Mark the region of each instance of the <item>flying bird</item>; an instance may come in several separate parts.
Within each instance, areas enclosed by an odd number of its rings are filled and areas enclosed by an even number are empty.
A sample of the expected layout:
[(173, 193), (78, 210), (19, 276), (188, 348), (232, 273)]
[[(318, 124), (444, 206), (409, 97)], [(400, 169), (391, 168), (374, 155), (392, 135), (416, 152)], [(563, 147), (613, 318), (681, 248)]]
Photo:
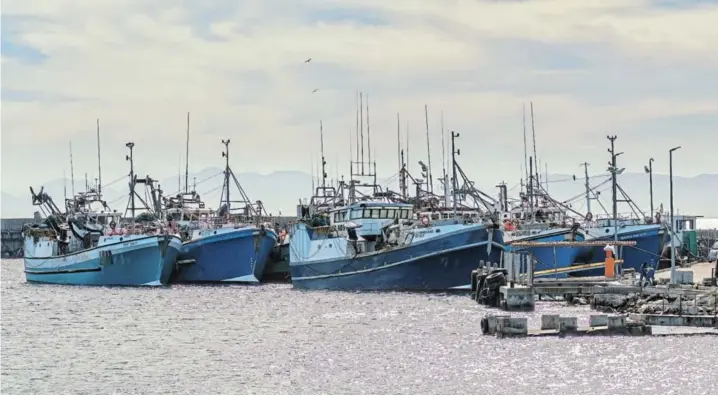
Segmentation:
[(311, 92), (314, 93), (315, 93), (319, 90), (317, 89), (315, 89)]
[(308, 58), (304, 63), (308, 63), (311, 62), (312, 58)]

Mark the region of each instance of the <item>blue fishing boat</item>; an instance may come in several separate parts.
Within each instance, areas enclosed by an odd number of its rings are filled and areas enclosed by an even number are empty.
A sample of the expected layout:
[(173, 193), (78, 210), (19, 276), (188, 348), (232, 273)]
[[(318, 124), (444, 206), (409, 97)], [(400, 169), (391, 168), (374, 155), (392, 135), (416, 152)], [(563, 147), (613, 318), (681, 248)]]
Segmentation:
[[(624, 261), (623, 268), (632, 268), (638, 271), (642, 263), (647, 262), (655, 268), (660, 259), (664, 241), (665, 230), (661, 224), (641, 224), (635, 221), (627, 220), (604, 219), (598, 222), (597, 226), (585, 230), (586, 240), (597, 241), (605, 241), (608, 246), (613, 240), (624, 241), (635, 241), (637, 245), (628, 247), (620, 247), (617, 256)], [(588, 263), (600, 262), (605, 260), (605, 252), (602, 247), (581, 247), (573, 265)], [(603, 269), (594, 269), (580, 272), (583, 276), (599, 275), (603, 274)]]
[(501, 229), (497, 227), (468, 223), (458, 220), (446, 220), (434, 224), (424, 217), (420, 225), (410, 221), (411, 226), (403, 231), (401, 225), (412, 217), (413, 205), (398, 203), (368, 201), (356, 203), (329, 211), (329, 221), (324, 223), (301, 221), (295, 224), (290, 233), (290, 267), (294, 287), (304, 289), (365, 290), (399, 290), (440, 291), (465, 286), (470, 273), (482, 262), (499, 262), (503, 244)]
[[(526, 193), (522, 192), (517, 202), (510, 207), (507, 199), (501, 200), (502, 218), (504, 222), (504, 239), (507, 251), (529, 253), (534, 262), (533, 275), (537, 277), (566, 278), (569, 274), (564, 270), (573, 264), (579, 251), (576, 247), (530, 246), (526, 247), (511, 246), (516, 242), (545, 242), (584, 241), (585, 233), (579, 228), (579, 224), (568, 214), (573, 210), (565, 204), (554, 199), (543, 189), (535, 176), (530, 175)], [(501, 186), (501, 198), (506, 196), (505, 186)], [(577, 211), (574, 215), (583, 217)]]
[[(612, 156), (608, 169), (611, 174), (613, 213), (607, 218), (593, 220), (590, 211), (586, 216), (588, 224), (585, 228), (586, 241), (605, 241), (608, 246), (613, 240), (624, 241), (635, 241), (637, 245), (618, 248), (617, 258), (623, 260), (623, 268), (632, 268), (638, 271), (644, 262), (651, 264), (653, 268), (657, 267), (666, 237), (666, 232), (662, 224), (653, 224), (652, 218), (643, 214), (626, 192), (618, 185), (617, 176), (623, 172), (625, 168), (618, 169), (616, 160), (619, 154), (615, 153), (615, 145), (616, 136), (608, 136), (611, 146), (609, 150)], [(600, 262), (605, 260), (605, 253), (602, 247), (585, 247), (580, 249), (574, 265), (591, 262)], [(622, 196), (621, 202), (627, 203), (632, 211), (632, 218), (623, 218), (618, 215), (617, 206), (619, 192)], [(580, 272), (582, 276), (600, 275), (603, 271), (599, 268)], [(588, 179), (586, 199), (589, 200), (588, 191)]]
[[(302, 209), (303, 219), (292, 225), (290, 232), (290, 268), (294, 287), (302, 289), (443, 291), (464, 287), (469, 283), (471, 271), (483, 263), (498, 263), (503, 249), (503, 234), (497, 224), (484, 225), (479, 217), (459, 216), (455, 207), (452, 218), (443, 218), (442, 214), (426, 208), (419, 209), (420, 217), (415, 216), (415, 205), (410, 203), (406, 193), (407, 177), (406, 166), (402, 166), (400, 182), (401, 195), (382, 190), (376, 183), (376, 174), (371, 172), (360, 174), (353, 172), (361, 166), (361, 162), (351, 162), (347, 205), (326, 205), (319, 211), (312, 205)], [(436, 200), (434, 196), (419, 187), (424, 182), (412, 178), (417, 185), (417, 195), (414, 200), (419, 204)], [(368, 192), (360, 192), (358, 187), (369, 188)], [(370, 178), (370, 182), (361, 182), (360, 178)]]
[[(216, 213), (205, 207), (198, 194), (194, 191), (179, 195), (173, 200), (168, 200), (165, 209), (167, 220), (182, 227), (184, 238), (176, 272), (173, 277), (174, 282), (231, 282), (256, 283), (261, 281), (271, 252), (277, 242), (277, 234), (269, 223), (262, 222), (262, 218), (268, 217), (260, 200), (252, 204), (229, 166), (228, 147), (230, 140), (222, 140), (226, 150), (221, 154), (226, 158), (225, 175), (220, 208)], [(230, 180), (234, 182), (241, 196), (241, 200), (230, 200)]]
[(552, 242), (575, 241), (583, 241), (585, 237), (584, 233), (576, 227), (571, 228), (551, 228), (529, 234), (518, 234), (514, 232), (506, 232), (504, 236), (507, 243), (506, 250), (512, 252), (518, 252), (525, 251), (529, 252), (534, 259), (535, 264), (533, 273), (535, 277), (541, 277), (564, 278), (569, 274), (561, 270), (570, 266), (576, 261), (577, 256), (580, 252), (576, 247), (567, 247), (557, 248), (549, 246), (517, 247), (512, 247), (511, 242)]
[[(37, 195), (31, 190), (34, 204), (48, 209), (50, 214), (39, 224), (28, 226), (24, 229), (25, 245), (25, 272), (27, 281), (32, 282), (79, 285), (161, 286), (167, 283), (175, 264), (181, 243), (180, 238), (162, 233), (151, 235), (135, 233), (131, 235), (114, 235), (114, 227), (120, 217), (117, 212), (97, 212), (85, 211), (66, 214), (62, 213), (42, 189)], [(152, 233), (156, 230), (144, 230)], [(85, 202), (90, 203), (85, 195)]]

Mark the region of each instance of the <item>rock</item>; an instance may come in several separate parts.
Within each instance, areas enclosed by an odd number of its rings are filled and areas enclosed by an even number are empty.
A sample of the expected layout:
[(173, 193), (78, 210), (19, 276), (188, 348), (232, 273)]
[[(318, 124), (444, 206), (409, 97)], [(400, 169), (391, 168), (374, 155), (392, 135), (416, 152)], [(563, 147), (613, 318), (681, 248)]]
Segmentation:
[(596, 294), (593, 300), (593, 304), (598, 307), (599, 306), (605, 306), (610, 307), (616, 309), (626, 306), (630, 299), (630, 297), (625, 295), (609, 294)]

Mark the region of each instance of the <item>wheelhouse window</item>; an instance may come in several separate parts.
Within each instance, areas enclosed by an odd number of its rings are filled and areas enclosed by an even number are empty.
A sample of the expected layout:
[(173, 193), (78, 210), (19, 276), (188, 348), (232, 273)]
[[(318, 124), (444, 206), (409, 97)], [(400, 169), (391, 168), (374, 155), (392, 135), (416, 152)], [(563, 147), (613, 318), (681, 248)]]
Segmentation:
[(386, 209), (381, 209), (380, 212), (380, 218), (385, 219), (389, 218), (388, 215), (388, 210)]
[(387, 218), (393, 219), (396, 218), (397, 214), (395, 209), (388, 209), (387, 212)]
[(363, 210), (361, 209), (352, 209), (351, 212), (350, 218), (353, 219), (361, 219), (362, 217)]

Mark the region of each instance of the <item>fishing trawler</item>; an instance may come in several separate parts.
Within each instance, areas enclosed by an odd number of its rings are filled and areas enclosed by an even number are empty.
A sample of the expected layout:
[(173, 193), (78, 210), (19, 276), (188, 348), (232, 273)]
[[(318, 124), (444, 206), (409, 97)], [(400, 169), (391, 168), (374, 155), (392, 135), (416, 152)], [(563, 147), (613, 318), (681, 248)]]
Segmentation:
[[(252, 204), (229, 166), (229, 139), (221, 142), (226, 146), (222, 156), (226, 158), (224, 183), (222, 191), (222, 203), (217, 213), (207, 209), (196, 192), (178, 196), (176, 200), (172, 201), (166, 211), (169, 221), (175, 222), (186, 229), (176, 272), (173, 276), (173, 282), (231, 282), (256, 283), (261, 281), (271, 252), (277, 241), (277, 234), (270, 224), (261, 222), (262, 216), (267, 217), (261, 201)], [(230, 201), (231, 180), (235, 184), (241, 196), (241, 200)], [(231, 204), (239, 204), (236, 208)]]
[[(290, 234), (290, 265), (293, 286), (302, 289), (443, 291), (466, 286), (472, 272), (481, 262), (499, 263), (503, 248), (502, 232), (497, 224), (474, 223), (471, 219), (457, 218), (434, 220), (427, 216), (417, 220), (414, 215), (414, 206), (405, 195), (402, 202), (392, 201), (393, 192), (383, 190), (376, 182), (376, 164), (368, 163), (368, 174), (363, 171), (365, 165), (363, 161), (350, 161), (350, 176), (347, 204), (330, 208), (323, 212), (314, 212), (310, 208), (300, 208), (303, 218), (293, 225)], [(324, 186), (326, 174), (322, 168)]]
[[(528, 178), (526, 192), (521, 193), (517, 204), (510, 208), (507, 196), (506, 188), (504, 184), (500, 194), (501, 200), (502, 216), (505, 228), (504, 240), (507, 244), (506, 250), (514, 252), (524, 251), (530, 253), (534, 260), (534, 266), (533, 273), (535, 277), (549, 276), (555, 278), (563, 278), (568, 276), (570, 271), (565, 270), (574, 263), (579, 252), (577, 248), (565, 247), (558, 249), (548, 246), (515, 247), (511, 245), (516, 242), (544, 242), (583, 241), (586, 233), (580, 228), (580, 224), (566, 212), (573, 212), (578, 218), (583, 217), (580, 213), (576, 212), (565, 204), (554, 199), (541, 186), (537, 177), (530, 172)], [(533, 163), (532, 157), (529, 164)]]
[[(612, 156), (608, 169), (611, 174), (613, 211), (612, 215), (602, 218), (592, 219), (593, 215), (589, 212), (586, 216), (587, 222), (585, 229), (586, 240), (605, 241), (607, 245), (614, 241), (635, 241), (637, 245), (629, 247), (619, 247), (617, 254), (618, 258), (623, 260), (623, 268), (632, 268), (638, 271), (644, 262), (651, 264), (654, 268), (660, 259), (666, 233), (663, 225), (647, 221), (645, 215), (633, 202), (617, 181), (617, 176), (623, 172), (625, 168), (619, 169), (616, 164), (616, 159), (619, 154), (615, 154), (615, 136), (607, 136), (612, 146), (609, 150)], [(605, 253), (602, 247), (584, 247), (579, 250), (574, 266), (589, 262), (599, 262), (604, 259)], [(637, 217), (633, 219), (621, 218), (617, 214), (618, 193), (623, 196), (622, 202), (626, 202)], [(599, 268), (582, 272), (583, 276), (598, 275), (602, 272)]]
[(467, 276), (481, 262), (499, 262), (502, 245), (502, 236), (499, 229), (454, 219), (432, 222), (425, 216), (418, 225), (412, 218), (414, 205), (373, 200), (358, 201), (346, 206), (330, 210), (324, 224), (307, 218), (295, 224), (290, 234), (290, 265), (293, 285), (298, 288), (312, 289), (367, 290), (443, 290), (464, 286), (467, 282)]
[[(110, 211), (99, 192), (92, 191), (88, 194), (79, 194), (65, 204), (73, 210), (63, 213), (41, 187), (37, 194), (30, 188), (33, 203), (45, 214), (45, 220), (41, 218), (40, 212), (36, 212), (37, 224), (27, 226), (24, 230), (25, 244), (25, 272), (27, 281), (31, 282), (79, 285), (159, 286), (167, 283), (175, 264), (181, 243), (179, 238), (164, 233), (158, 228), (138, 229), (131, 233), (121, 233), (115, 228), (120, 219), (120, 214), (115, 211)], [(130, 180), (131, 194), (136, 194), (134, 190), (136, 177), (131, 165)], [(98, 205), (106, 210), (94, 210)], [(131, 153), (133, 144), (127, 143)], [(126, 158), (131, 161), (132, 154)]]

